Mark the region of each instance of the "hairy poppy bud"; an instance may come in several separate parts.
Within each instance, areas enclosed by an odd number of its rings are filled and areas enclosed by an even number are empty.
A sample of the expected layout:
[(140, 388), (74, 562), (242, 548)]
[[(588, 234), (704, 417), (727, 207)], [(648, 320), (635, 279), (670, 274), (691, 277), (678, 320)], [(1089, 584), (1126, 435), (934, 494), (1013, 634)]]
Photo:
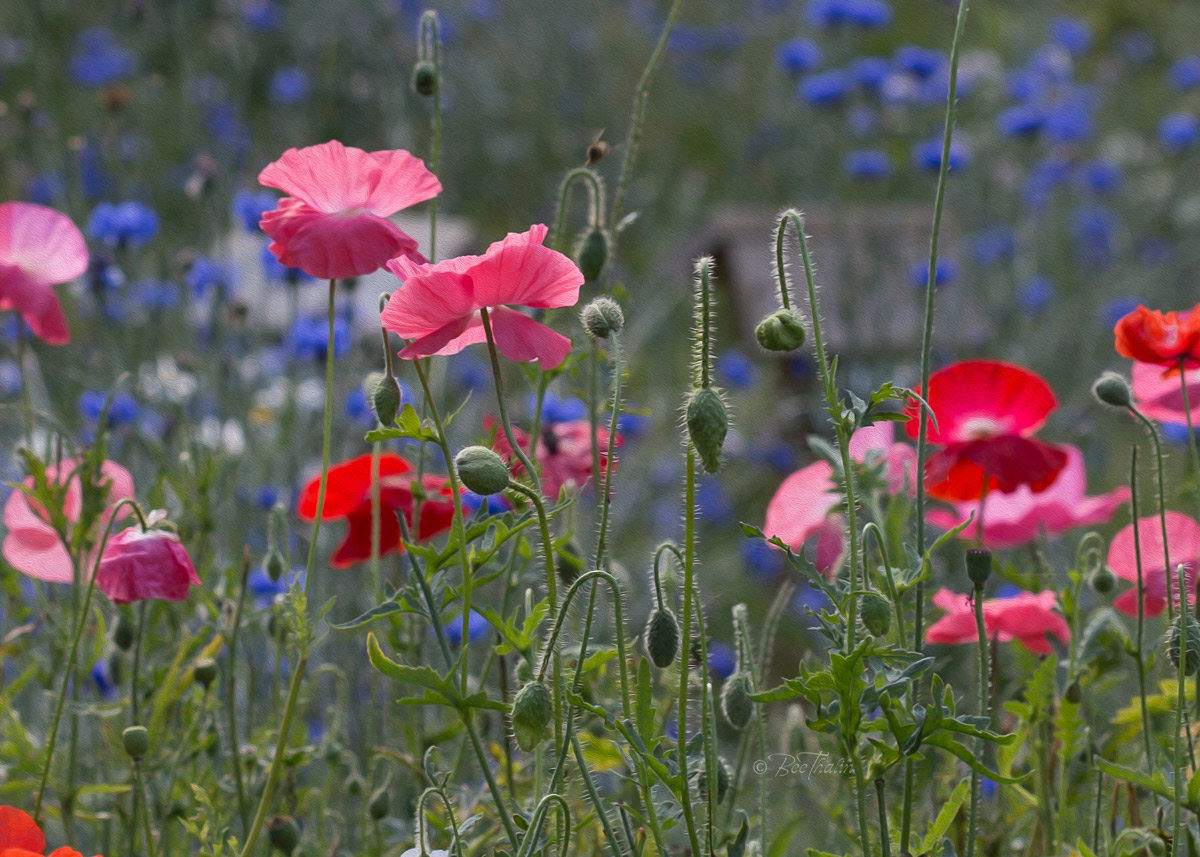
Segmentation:
[(358, 774), (351, 774), (344, 779), (343, 788), (348, 795), (355, 797), (360, 796), (365, 789), (365, 782), (362, 776)]
[(1115, 575), (1108, 566), (1101, 566), (1093, 572), (1090, 578), (1090, 584), (1094, 591), (1100, 594), (1107, 594), (1111, 592), (1115, 586), (1116, 580)]
[(378, 821), (386, 817), (390, 810), (390, 798), (386, 784), (374, 791), (370, 797), (368, 804), (368, 812), (373, 820)]
[(462, 482), (471, 491), (482, 496), (488, 496), (503, 492), (509, 486), (509, 471), (507, 466), (498, 454), (492, 450), (482, 446), (469, 446), (459, 451), (455, 458), (455, 467)]
[(791, 352), (803, 346), (806, 338), (806, 331), (802, 316), (793, 309), (781, 309), (763, 319), (756, 328), (756, 339), (765, 350), (776, 352)]
[(611, 336), (620, 333), (624, 325), (623, 311), (617, 302), (607, 297), (598, 297), (585, 306), (581, 314), (581, 322), (588, 335), (594, 339), (605, 340)]
[(1065, 700), (1073, 705), (1077, 705), (1081, 702), (1083, 697), (1082, 688), (1078, 680), (1073, 680), (1066, 687), (1064, 693)]
[(136, 725), (125, 728), (122, 734), (122, 740), (125, 751), (131, 758), (140, 759), (149, 750), (149, 738), (148, 731), (145, 726)]
[(193, 667), (193, 677), (201, 686), (207, 689), (217, 677), (218, 670), (215, 661), (211, 658), (204, 658), (197, 661)]
[(1093, 385), (1092, 390), (1093, 394), (1101, 403), (1120, 408), (1129, 408), (1132, 404), (1132, 394), (1128, 383), (1124, 377), (1114, 372), (1104, 372)]
[(299, 842), (300, 832), (297, 823), (292, 817), (284, 815), (276, 815), (268, 822), (267, 829), (269, 841), (272, 847), (282, 852), (286, 855), (291, 855)]
[(286, 561), (282, 554), (274, 544), (270, 549), (263, 559), (263, 570), (271, 580), (273, 582), (278, 582), (286, 569)]
[(372, 408), (380, 423), (386, 426), (393, 423), (402, 400), (402, 394), (397, 380), (393, 375), (385, 373), (374, 386), (371, 397)]
[(425, 98), (433, 95), (437, 82), (436, 70), (432, 62), (423, 59), (414, 65), (412, 77), (412, 85), (415, 92)]
[(119, 616), (113, 635), (113, 639), (116, 646), (123, 651), (127, 651), (132, 647), (134, 640), (134, 630), (133, 626), (123, 613)]
[(577, 263), (587, 282), (594, 282), (599, 279), (607, 260), (608, 252), (608, 240), (603, 230), (598, 227), (593, 227), (584, 237), (579, 246), (577, 257)]
[(665, 669), (673, 663), (678, 653), (680, 633), (678, 623), (674, 614), (668, 607), (662, 606), (654, 610), (645, 631), (645, 645), (652, 662), (661, 669)]
[(511, 721), (517, 742), (521, 749), (528, 752), (544, 740), (553, 716), (553, 703), (550, 693), (541, 681), (533, 681), (523, 686), (517, 694), (512, 705)]
[(990, 550), (982, 548), (973, 548), (966, 552), (967, 575), (973, 584), (976, 590), (982, 590), (991, 572), (992, 554)]
[[(716, 767), (717, 781), (717, 787), (716, 796), (718, 804), (722, 803), (729, 789), (731, 778), (727, 763), (723, 758), (718, 758)], [(708, 800), (707, 777), (707, 770), (702, 768), (697, 775), (697, 788), (699, 796), (704, 801)]]
[(728, 429), (728, 419), (726, 406), (720, 395), (713, 389), (705, 387), (694, 390), (689, 397), (686, 408), (686, 423), (690, 439), (706, 471), (714, 474), (720, 468), (722, 448)]
[(753, 691), (753, 684), (750, 674), (744, 671), (738, 671), (731, 675), (726, 681), (721, 691), (720, 702), (722, 712), (731, 726), (738, 730), (742, 730), (749, 724), (754, 712), (754, 703), (750, 696)]
[(1193, 675), (1200, 667), (1200, 623), (1189, 613), (1184, 613), (1176, 617), (1167, 634), (1167, 654), (1172, 664), (1178, 669), (1183, 658), (1183, 670), (1185, 675)]
[(860, 602), (860, 614), (864, 627), (873, 635), (877, 637), (885, 637), (890, 629), (891, 613), (891, 605), (883, 596), (875, 592), (867, 592), (862, 595)]

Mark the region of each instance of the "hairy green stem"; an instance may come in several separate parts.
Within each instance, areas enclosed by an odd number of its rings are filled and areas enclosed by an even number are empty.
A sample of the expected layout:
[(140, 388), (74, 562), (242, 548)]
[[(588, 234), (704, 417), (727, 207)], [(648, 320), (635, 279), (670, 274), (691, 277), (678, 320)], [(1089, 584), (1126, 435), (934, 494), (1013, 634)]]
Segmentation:
[(1131, 512), (1134, 523), (1133, 528), (1135, 560), (1137, 575), (1136, 583), (1137, 611), (1135, 650), (1134, 655), (1137, 666), (1143, 737), (1147, 769), (1152, 770), (1153, 758), (1149, 715), (1146, 698), (1146, 686), (1145, 665), (1143, 652), (1145, 619), (1144, 588), (1140, 535), (1138, 523), (1137, 479), (1137, 446), (1131, 447), (1130, 479), (1131, 501)]
[[(980, 717), (990, 718), (989, 694), (988, 690), (989, 680), (988, 640), (983, 611), (983, 587), (981, 583), (975, 583), (972, 595), (973, 608), (978, 638), (979, 664), (979, 703)], [(972, 767), (971, 776), (971, 796), (966, 857), (974, 857), (976, 848), (979, 798), (980, 794), (980, 773)], [(975, 744), (975, 755), (978, 759), (983, 751), (983, 739), (977, 738)], [(1053, 835), (1047, 830), (1047, 836)], [(1045, 798), (1049, 800), (1048, 793)]]

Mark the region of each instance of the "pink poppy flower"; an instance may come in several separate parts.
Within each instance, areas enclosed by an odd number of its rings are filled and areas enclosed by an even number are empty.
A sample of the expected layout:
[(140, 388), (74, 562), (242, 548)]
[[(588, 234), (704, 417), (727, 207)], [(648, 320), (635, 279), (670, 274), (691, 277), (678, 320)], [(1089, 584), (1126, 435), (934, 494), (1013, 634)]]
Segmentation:
[(403, 150), (368, 152), (332, 141), (300, 149), (290, 149), (259, 173), (259, 183), (285, 192), (276, 209), (265, 213), (259, 224), (272, 241), (268, 248), (284, 266), (301, 269), (317, 279), (339, 279), (369, 274), (381, 268), (387, 260), (400, 256), (419, 257), (416, 241), (388, 219), (395, 212), (436, 196), (442, 188), (438, 180), (418, 158)]
[[(1157, 616), (1163, 612), (1167, 603), (1167, 576), (1166, 559), (1163, 548), (1162, 525), (1158, 515), (1140, 518), (1137, 523), (1141, 552), (1144, 595), (1144, 611), (1147, 616)], [(1180, 512), (1168, 511), (1166, 515), (1167, 540), (1170, 554), (1172, 591), (1178, 599), (1175, 569), (1179, 564), (1184, 564), (1188, 602), (1193, 603), (1195, 599), (1196, 572), (1200, 562), (1200, 524)], [(1137, 571), (1133, 524), (1129, 524), (1110, 541), (1107, 564), (1116, 576), (1135, 584), (1135, 588), (1124, 593), (1114, 601), (1114, 607), (1129, 615), (1137, 614), (1137, 594), (1136, 589)]]
[(0, 203), (0, 311), (19, 312), (34, 334), (51, 344), (66, 344), (71, 338), (60, 301), (52, 286), (74, 280), (87, 270), (89, 257), (84, 237), (68, 217), (50, 208), (22, 202)]
[[(534, 457), (540, 468), (542, 494), (549, 499), (557, 499), (562, 488), (579, 489), (586, 485), (593, 477), (589, 420), (575, 420), (545, 424), (541, 431)], [(515, 476), (522, 471), (520, 462), (514, 457), (506, 436), (500, 431), (492, 444), (495, 451), (509, 461)], [(600, 454), (600, 468), (607, 469), (607, 452), (610, 434), (606, 428), (597, 426), (596, 439)], [(522, 450), (528, 453), (530, 444), (528, 434), (514, 427), (514, 435)], [(492, 417), (484, 419), (484, 428), (490, 430), (498, 424)], [(614, 443), (617, 448), (624, 446), (624, 439), (619, 434)], [(613, 472), (617, 467), (617, 462), (613, 461)]]
[[(54, 583), (73, 583), (74, 571), (70, 555), (50, 524), (46, 511), (32, 504), (27, 494), (18, 490), (10, 495), (5, 504), (3, 518), (7, 532), (2, 547), (3, 556), (12, 566), (32, 577)], [(64, 461), (60, 467), (50, 466), (46, 470), (48, 481), (68, 484), (63, 513), (71, 524), (78, 522), (81, 509), (81, 492), (79, 480), (70, 478), (80, 462), (72, 459)], [(106, 460), (101, 466), (101, 478), (108, 483), (107, 505), (110, 509), (120, 501), (134, 496), (133, 480), (126, 468)], [(91, 538), (98, 539), (111, 513), (105, 513), (97, 523)], [(83, 564), (84, 574), (90, 574), (94, 563), (90, 559)], [(31, 476), (22, 484), (31, 490), (34, 484)]]
[[(1130, 498), (1129, 488), (1121, 487), (1099, 496), (1085, 496), (1086, 478), (1082, 452), (1074, 446), (1064, 445), (1067, 463), (1054, 482), (1041, 493), (1035, 493), (1026, 486), (1020, 486), (1010, 494), (989, 493), (983, 503), (983, 546), (993, 549), (1013, 548), (1034, 540), (1043, 531), (1050, 535), (1056, 535), (1076, 527), (1090, 526), (1108, 521), (1116, 510)], [(955, 503), (955, 511), (940, 509), (930, 510), (927, 517), (933, 525), (949, 530), (979, 513), (979, 501)], [(968, 541), (977, 540), (978, 520), (971, 522), (958, 537)]]
[(849, 448), (851, 457), (858, 462), (869, 465), (886, 463), (886, 478), (890, 495), (905, 493), (915, 497), (917, 487), (916, 478), (917, 451), (911, 445), (894, 442), (895, 422), (884, 421), (856, 430), (850, 439)]
[[(1070, 641), (1070, 629), (1063, 615), (1055, 610), (1059, 603), (1055, 593), (1049, 590), (1038, 593), (1022, 593), (1013, 597), (983, 600), (984, 627), (989, 639), (998, 639), (1002, 642), (1017, 639), (1030, 651), (1036, 654), (1050, 654), (1052, 650), (1047, 636), (1054, 636), (1064, 643)], [(979, 640), (973, 605), (969, 596), (942, 589), (933, 596), (933, 603), (948, 613), (928, 628), (925, 640), (932, 644), (952, 644), (975, 643)]]
[(152, 528), (144, 531), (138, 526), (132, 526), (110, 537), (101, 558), (96, 576), (96, 586), (116, 604), (124, 604), (151, 599), (180, 602), (188, 597), (190, 586), (202, 584), (188, 554), (177, 535), (167, 530)]
[[(1064, 451), (1032, 437), (1058, 404), (1052, 390), (1041, 377), (1022, 367), (997, 361), (972, 360), (955, 363), (933, 374), (925, 397), (936, 416), (938, 425), (928, 424), (927, 441), (942, 448), (927, 459), (925, 476), (928, 493), (938, 499), (955, 502), (978, 499), (986, 491), (1013, 492), (1019, 485), (1027, 485), (1036, 493), (1050, 486), (1067, 461)], [(919, 405), (911, 402), (907, 412), (914, 418), (905, 424), (908, 435), (915, 440), (919, 432)]]
[(573, 307), (585, 278), (569, 257), (542, 245), (549, 229), (543, 225), (534, 225), (526, 233), (511, 233), (504, 239), (491, 245), (483, 256), (462, 256), (432, 265), (405, 258), (393, 259), (386, 267), (403, 282), (381, 314), (382, 326), (411, 341), (398, 355), (403, 359), (456, 354), (469, 345), (487, 341), (479, 310), (488, 308), (497, 348), (507, 359), (519, 362), (537, 361), (544, 370), (559, 366), (571, 349), (570, 340), (509, 306), (536, 308)]
[[(1136, 404), (1146, 417), (1164, 423), (1186, 424), (1188, 415), (1184, 408), (1180, 374), (1149, 363), (1135, 362), (1132, 367), (1131, 387)], [(1200, 368), (1186, 370), (1184, 374), (1193, 423), (1200, 423)]]
[(817, 461), (793, 473), (783, 481), (768, 504), (763, 532), (769, 538), (777, 537), (794, 551), (799, 551), (806, 543), (815, 538), (815, 562), (817, 569), (828, 576), (835, 568), (838, 560), (844, 552), (844, 523), (840, 516), (829, 514), (842, 502), (832, 478), (832, 468), (826, 461)]

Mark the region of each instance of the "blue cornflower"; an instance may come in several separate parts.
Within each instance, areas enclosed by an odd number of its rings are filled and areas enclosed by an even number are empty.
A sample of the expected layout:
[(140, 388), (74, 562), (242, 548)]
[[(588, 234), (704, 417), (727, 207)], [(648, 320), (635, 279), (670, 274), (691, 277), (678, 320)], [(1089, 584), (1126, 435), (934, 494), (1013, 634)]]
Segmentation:
[(736, 667), (736, 655), (731, 646), (719, 641), (714, 641), (709, 645), (708, 658), (708, 665), (710, 673), (715, 677), (721, 680), (728, 678), (734, 671)]
[[(937, 173), (940, 169), (942, 157), (943, 139), (939, 136), (919, 143), (914, 146), (912, 152), (912, 158), (914, 165), (920, 170)], [(949, 155), (948, 172), (961, 171), (969, 166), (970, 154), (966, 145), (957, 140), (952, 139)]]
[(1078, 92), (1062, 100), (1047, 111), (1044, 122), (1043, 131), (1047, 139), (1056, 143), (1079, 142), (1089, 139), (1094, 132), (1094, 124), (1092, 116), (1094, 99), (1088, 93)]
[(1034, 164), (1027, 179), (1024, 195), (1026, 203), (1034, 208), (1043, 208), (1048, 201), (1054, 189), (1069, 178), (1071, 170), (1071, 164), (1066, 159), (1057, 157), (1049, 157)]
[(293, 105), (302, 103), (308, 99), (312, 90), (312, 83), (307, 73), (301, 68), (297, 66), (290, 66), (277, 69), (270, 80), (269, 91), (269, 98), (271, 102), (281, 105)]
[(799, 84), (798, 91), (801, 98), (808, 103), (815, 106), (824, 106), (835, 105), (844, 100), (850, 90), (852, 82), (848, 74), (838, 69), (826, 72), (810, 75)]
[(813, 40), (801, 36), (784, 41), (776, 51), (776, 62), (782, 70), (790, 74), (797, 75), (812, 71), (821, 65), (822, 53), (819, 47)]
[(708, 523), (720, 525), (731, 521), (735, 510), (730, 498), (719, 478), (706, 476), (700, 480), (696, 494), (696, 502), (700, 516)]
[(280, 262), (276, 256), (270, 250), (270, 240), (265, 240), (259, 255), (263, 266), (263, 272), (266, 279), (271, 282), (284, 283), (292, 286), (316, 281), (313, 277), (301, 269), (287, 266)]
[(243, 24), (249, 29), (266, 32), (276, 30), (280, 26), (282, 18), (282, 11), (278, 4), (269, 0), (247, 0), (241, 6), (241, 16)]
[(891, 23), (893, 15), (892, 8), (886, 0), (846, 0), (845, 7), (845, 15), (848, 22), (866, 29), (881, 29), (886, 27)]
[(1088, 264), (1103, 267), (1112, 261), (1115, 236), (1118, 224), (1117, 216), (1110, 210), (1102, 206), (1089, 204), (1080, 207), (1073, 213), (1071, 228), (1077, 244), (1077, 249), (1082, 260)]
[(1079, 167), (1077, 179), (1083, 188), (1096, 193), (1107, 193), (1115, 191), (1120, 187), (1123, 178), (1120, 168), (1111, 162), (1101, 159), (1094, 159), (1086, 162)]
[(76, 39), (75, 50), (70, 61), (70, 71), (76, 82), (89, 87), (101, 87), (127, 78), (133, 74), (135, 62), (135, 54), (117, 43), (109, 30), (99, 27), (84, 30)]
[(468, 514), (475, 514), (486, 505), (486, 513), (488, 516), (502, 514), (510, 508), (509, 503), (502, 494), (496, 494), (484, 497), (464, 489), (461, 496), (464, 509)]
[(142, 203), (134, 201), (127, 201), (116, 204), (110, 203), (100, 203), (91, 213), (87, 230), (89, 237), (113, 246), (126, 247), (138, 247), (148, 242), (155, 237), (159, 229), (159, 217), (155, 211)]
[(617, 424), (618, 434), (622, 437), (629, 439), (642, 436), (648, 431), (651, 425), (651, 417), (645, 413), (636, 413), (623, 411), (618, 415)]
[(972, 252), (976, 261), (982, 265), (989, 266), (1011, 259), (1016, 247), (1016, 237), (1012, 230), (1006, 227), (999, 226), (990, 228), (976, 235), (972, 243)]
[(1033, 104), (1021, 104), (1006, 109), (1000, 113), (996, 120), (997, 131), (1006, 136), (1013, 137), (1032, 136), (1037, 134), (1044, 126), (1046, 119), (1045, 113), (1040, 106)]
[[(323, 316), (306, 316), (297, 319), (288, 334), (288, 346), (293, 357), (301, 359), (313, 358), (325, 360), (329, 343), (328, 319)], [(350, 328), (345, 319), (339, 317), (334, 319), (334, 357), (340, 357), (350, 349)]]
[[(570, 422), (587, 418), (587, 405), (580, 398), (572, 396), (563, 399), (548, 391), (543, 400), (541, 420), (543, 424), (548, 425), (557, 423)], [(526, 397), (526, 406), (531, 414), (537, 406), (536, 395), (531, 394)]]
[[(939, 258), (936, 263), (934, 273), (934, 287), (952, 284), (958, 277), (958, 264), (952, 259)], [(924, 288), (928, 286), (929, 266), (928, 261), (916, 263), (909, 268), (909, 278), (911, 285), (917, 288)]]
[(230, 273), (225, 266), (204, 256), (197, 256), (192, 261), (185, 275), (185, 281), (194, 296), (199, 299), (206, 297), (212, 289), (217, 289), (222, 295), (229, 291), (232, 280)]
[(267, 190), (250, 190), (242, 189), (235, 193), (232, 202), (232, 213), (235, 221), (245, 230), (251, 232), (257, 232), (261, 231), (259, 224), (262, 215), (276, 207), (278, 200), (275, 194)]
[(721, 383), (735, 389), (746, 389), (752, 387), (756, 381), (757, 373), (754, 361), (744, 353), (736, 349), (731, 349), (718, 356), (715, 362), (715, 369), (717, 376)]
[(1086, 53), (1092, 44), (1092, 34), (1091, 29), (1087, 23), (1077, 18), (1063, 15), (1055, 17), (1048, 25), (1047, 34), (1050, 41), (1064, 48), (1074, 55), (1081, 55)]
[(890, 69), (890, 64), (885, 58), (874, 56), (864, 56), (852, 60), (846, 68), (856, 85), (870, 91), (878, 91), (887, 77)]
[(1200, 122), (1195, 114), (1181, 112), (1165, 116), (1158, 125), (1158, 135), (1161, 143), (1166, 150), (1173, 153), (1177, 153), (1193, 145), (1200, 136)]
[(890, 159), (885, 151), (876, 149), (864, 149), (849, 151), (843, 158), (843, 169), (846, 174), (854, 178), (863, 179), (878, 179), (887, 177), (891, 171)]
[(1120, 51), (1131, 64), (1137, 66), (1145, 66), (1153, 60), (1155, 55), (1155, 44), (1154, 37), (1148, 32), (1144, 30), (1121, 31), (1117, 36), (1117, 42)]
[(101, 700), (112, 700), (118, 696), (117, 683), (113, 675), (109, 658), (104, 657), (95, 662), (89, 673), (92, 682)]
[(1019, 308), (1027, 315), (1035, 315), (1041, 313), (1053, 300), (1055, 293), (1053, 282), (1047, 277), (1039, 274), (1034, 276), (1027, 280), (1018, 287), (1016, 295), (1016, 302)]
[(942, 51), (911, 45), (903, 45), (896, 50), (894, 59), (897, 65), (906, 71), (920, 78), (929, 78), (947, 65), (948, 58)]
[(760, 539), (749, 539), (742, 540), (741, 547), (742, 560), (755, 578), (761, 580), (772, 580), (782, 571), (782, 552)]
[[(116, 427), (134, 422), (137, 418), (139, 410), (136, 400), (128, 393), (121, 391), (113, 395), (107, 418), (107, 426)], [(109, 394), (100, 391), (88, 390), (81, 394), (78, 400), (78, 411), (86, 423), (96, 423), (99, 419), (106, 403), (109, 399)]]
[(0, 394), (7, 396), (15, 395), (22, 390), (22, 379), (20, 367), (14, 360), (6, 359), (0, 362)]
[(246, 580), (247, 591), (256, 609), (261, 611), (272, 606), (278, 597), (286, 593), (293, 582), (303, 585), (305, 570), (301, 567), (294, 568), (280, 576), (279, 581), (272, 581), (270, 577), (260, 566), (256, 566), (250, 572)]
[[(479, 642), (487, 637), (491, 625), (484, 616), (472, 608), (468, 623), (469, 643)], [(444, 624), (443, 628), (447, 641), (453, 646), (459, 646), (462, 641), (462, 624), (461, 615)]]
[(1182, 90), (1200, 87), (1200, 55), (1188, 55), (1177, 60), (1171, 67), (1168, 73), (1168, 79), (1171, 86)]
[(65, 195), (66, 189), (62, 176), (56, 172), (36, 174), (26, 182), (24, 190), (25, 197), (28, 201), (47, 206), (53, 206), (58, 199)]
[(180, 289), (176, 284), (169, 281), (152, 279), (143, 279), (131, 284), (131, 294), (135, 301), (144, 309), (151, 311), (161, 311), (175, 309), (181, 304), (181, 298)]

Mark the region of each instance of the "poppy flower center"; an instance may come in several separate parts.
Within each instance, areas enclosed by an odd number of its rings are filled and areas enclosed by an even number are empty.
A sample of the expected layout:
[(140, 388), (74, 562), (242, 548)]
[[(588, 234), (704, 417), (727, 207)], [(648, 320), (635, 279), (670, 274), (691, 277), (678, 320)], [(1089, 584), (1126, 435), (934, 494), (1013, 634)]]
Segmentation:
[(1007, 426), (1002, 422), (992, 417), (986, 416), (976, 416), (966, 420), (962, 427), (962, 433), (968, 440), (978, 440), (985, 439), (1005, 433)]

